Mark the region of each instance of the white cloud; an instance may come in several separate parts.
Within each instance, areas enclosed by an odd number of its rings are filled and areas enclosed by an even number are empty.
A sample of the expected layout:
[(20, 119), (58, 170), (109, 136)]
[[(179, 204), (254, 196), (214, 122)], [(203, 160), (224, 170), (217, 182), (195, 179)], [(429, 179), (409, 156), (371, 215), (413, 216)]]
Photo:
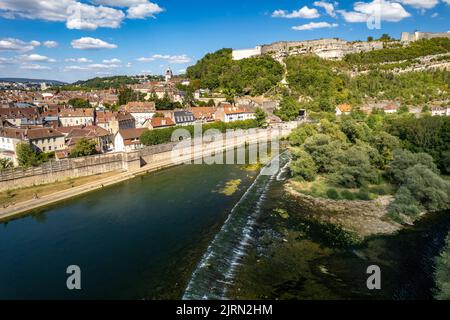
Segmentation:
[(48, 48), (54, 48), (58, 47), (59, 43), (58, 45), (58, 42), (54, 41), (47, 41), (43, 42), (43, 45)]
[(0, 51), (15, 51), (22, 52), (31, 51), (35, 49), (35, 47), (39, 46), (40, 42), (37, 41), (25, 42), (21, 40), (12, 38), (7, 38), (3, 39), (0, 39)]
[(435, 7), (439, 2), (439, 0), (396, 0), (399, 2), (405, 5), (408, 5), (418, 9), (430, 9)]
[(111, 6), (116, 7), (129, 7), (140, 4), (149, 2), (146, 0), (91, 0), (90, 2), (94, 3), (94, 4)]
[(38, 64), (22, 64), (24, 65), (20, 66), (20, 69), (29, 70), (39, 71), (42, 70), (51, 70), (51, 68), (47, 66), (43, 66)]
[(83, 57), (81, 58), (71, 58), (65, 59), (65, 62), (69, 62), (86, 63), (92, 63), (93, 61), (89, 59)]
[(320, 15), (317, 10), (317, 9), (313, 8), (309, 8), (305, 6), (298, 10), (295, 10), (289, 13), (288, 11), (284, 10), (276, 10), (272, 13), (272, 17), (277, 18), (286, 18), (290, 19), (297, 18), (312, 19), (320, 17)]
[(320, 7), (324, 9), (328, 15), (332, 17), (336, 17), (336, 14), (334, 4), (323, 1), (316, 1), (312, 4), (314, 4), (314, 6)]
[(163, 11), (157, 4), (144, 0), (93, 0), (89, 2), (97, 5), (93, 5), (82, 2), (79, 0), (0, 0), (0, 16), (10, 19), (22, 18), (27, 19), (33, 19), (57, 22), (65, 22), (68, 29), (81, 29), (94, 30), (100, 27), (111, 28), (118, 28), (126, 17), (125, 13), (122, 9), (108, 7), (103, 5), (124, 8), (128, 8), (128, 18), (133, 19), (140, 19), (154, 15)]
[(370, 18), (375, 16), (379, 16), (381, 21), (397, 22), (402, 20), (411, 16), (403, 7), (400, 3), (384, 0), (374, 0), (368, 3), (362, 2), (356, 2), (354, 5), (354, 11), (349, 12), (344, 10), (338, 10), (338, 13), (340, 13), (346, 21), (350, 23), (367, 22)]
[(77, 3), (68, 8), (68, 12), (69, 16), (67, 17), (66, 26), (69, 29), (73, 29), (94, 30), (100, 27), (119, 28), (122, 22), (126, 15), (120, 10), (115, 9), (101, 6), (97, 7), (84, 4), (80, 3)]
[(121, 60), (117, 59), (118, 58), (115, 58), (111, 59), (108, 60), (108, 59), (103, 60), (103, 63), (108, 64), (117, 64), (121, 63)]
[(71, 44), (74, 49), (86, 50), (103, 49), (112, 49), (117, 48), (117, 45), (108, 43), (100, 39), (93, 38), (89, 37), (82, 37), (82, 38), (75, 40), (72, 41)]
[(29, 55), (23, 55), (19, 57), (21, 60), (31, 62), (47, 62), (52, 63), (56, 62), (56, 60), (43, 55), (35, 54), (31, 54)]
[(76, 71), (94, 71), (107, 70), (119, 68), (121, 67), (121, 65), (111, 64), (103, 64), (97, 63), (99, 64), (79, 65), (75, 65), (67, 66), (63, 69), (65, 72)]
[(0, 57), (0, 64), (10, 64), (15, 63), (15, 60), (11, 58), (6, 58)]
[(127, 17), (130, 19), (144, 19), (148, 17), (155, 17), (155, 15), (164, 11), (159, 5), (154, 3), (149, 2), (147, 3), (139, 4), (135, 6), (130, 7), (127, 11)]
[(450, 0), (443, 0), (443, 2), (449, 5), (450, 5)]
[(332, 24), (325, 22), (313, 22), (306, 24), (292, 27), (293, 30), (300, 31), (317, 29), (322, 28), (331, 28), (338, 27), (338, 24), (334, 23)]
[(155, 59), (165, 60), (169, 62), (169, 63), (178, 64), (188, 63), (192, 61), (191, 58), (184, 54), (182, 55), (173, 55), (175, 56), (167, 55), (156, 54), (151, 57)]
[(151, 57), (141, 57), (137, 59), (137, 61), (142, 62), (150, 62), (155, 60), (155, 58)]
[(170, 63), (175, 64), (182, 64), (191, 62), (193, 60), (185, 54), (181, 55), (166, 55), (156, 54), (150, 57), (141, 57), (137, 59), (137, 61), (142, 62), (149, 62), (157, 60), (165, 60)]

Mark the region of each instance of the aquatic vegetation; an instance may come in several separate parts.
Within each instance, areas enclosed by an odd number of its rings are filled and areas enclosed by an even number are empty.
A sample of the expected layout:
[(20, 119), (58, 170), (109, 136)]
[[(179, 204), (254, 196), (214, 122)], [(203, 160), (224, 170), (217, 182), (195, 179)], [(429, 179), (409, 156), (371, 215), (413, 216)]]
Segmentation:
[(225, 186), (219, 191), (219, 193), (228, 196), (230, 196), (237, 192), (242, 181), (241, 179), (235, 179), (227, 182)]

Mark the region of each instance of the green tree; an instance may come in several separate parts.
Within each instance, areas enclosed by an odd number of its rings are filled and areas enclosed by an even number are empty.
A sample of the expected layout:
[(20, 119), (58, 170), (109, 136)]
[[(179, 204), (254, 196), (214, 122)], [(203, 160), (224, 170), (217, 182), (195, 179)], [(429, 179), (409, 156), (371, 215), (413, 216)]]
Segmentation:
[(73, 98), (68, 101), (68, 104), (75, 108), (91, 108), (90, 102), (87, 100), (80, 98)]
[(31, 166), (35, 166), (39, 163), (37, 154), (33, 149), (30, 144), (24, 143), (19, 143), (16, 147), (16, 154), (18, 162), (20, 166), (26, 168)]
[(293, 159), (290, 165), (291, 174), (295, 177), (300, 177), (307, 181), (314, 181), (317, 175), (317, 168), (313, 159), (308, 153), (303, 150), (299, 148), (292, 148), (291, 152)]
[(436, 299), (441, 300), (450, 300), (450, 232), (445, 241), (445, 246), (440, 254), (436, 259), (435, 274), (434, 274), (437, 290), (435, 295)]
[(12, 168), (13, 166), (13, 162), (11, 160), (4, 158), (0, 158), (0, 170), (6, 169), (8, 168)]
[(71, 150), (70, 155), (71, 158), (74, 158), (86, 156), (93, 155), (97, 153), (96, 145), (97, 147), (97, 145), (95, 141), (86, 139), (87, 138), (82, 138), (82, 139), (78, 141), (73, 149)]
[(284, 121), (290, 121), (296, 119), (299, 115), (300, 109), (300, 105), (296, 100), (296, 99), (290, 96), (285, 96), (281, 101), (279, 107), (279, 108), (274, 111), (274, 114), (279, 117)]
[(258, 107), (255, 111), (255, 117), (259, 127), (262, 127), (266, 125), (267, 123), (267, 115), (265, 111)]

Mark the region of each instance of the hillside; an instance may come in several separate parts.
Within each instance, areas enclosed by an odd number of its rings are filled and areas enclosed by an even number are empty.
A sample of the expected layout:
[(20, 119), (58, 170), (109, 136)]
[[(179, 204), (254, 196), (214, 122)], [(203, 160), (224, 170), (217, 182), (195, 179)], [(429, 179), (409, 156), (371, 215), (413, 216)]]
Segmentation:
[(7, 82), (26, 83), (43, 83), (55, 85), (63, 85), (67, 83), (59, 81), (56, 80), (40, 79), (19, 78), (18, 78), (0, 78), (0, 82)]
[[(131, 76), (113, 76), (111, 77), (98, 77), (90, 79), (83, 81), (78, 81), (66, 86), (62, 87), (62, 89), (67, 90), (91, 90), (114, 89), (118, 89), (123, 87), (127, 85), (137, 84), (141, 82), (144, 78), (140, 78)], [(163, 77), (159, 76), (146, 76), (144, 80), (156, 80), (161, 81)]]
[[(223, 49), (207, 55), (187, 70), (188, 77), (202, 87), (225, 92), (232, 89), (239, 95), (257, 95), (270, 93), (269, 98), (293, 98), (282, 101), (282, 105), (290, 115), (280, 114), (286, 120), (297, 114), (296, 110), (303, 108), (314, 111), (326, 111), (333, 112), (337, 104), (344, 103), (359, 105), (369, 101), (395, 100), (407, 105), (420, 106), (431, 101), (448, 101), (450, 97), (450, 39), (436, 38), (434, 39), (417, 41), (405, 46), (396, 41), (386, 42), (383, 49), (347, 55), (341, 60), (326, 60), (312, 54), (292, 55), (283, 59), (281, 64), (268, 55), (235, 61), (231, 57), (231, 50)], [(287, 85), (279, 83), (286, 71)]]

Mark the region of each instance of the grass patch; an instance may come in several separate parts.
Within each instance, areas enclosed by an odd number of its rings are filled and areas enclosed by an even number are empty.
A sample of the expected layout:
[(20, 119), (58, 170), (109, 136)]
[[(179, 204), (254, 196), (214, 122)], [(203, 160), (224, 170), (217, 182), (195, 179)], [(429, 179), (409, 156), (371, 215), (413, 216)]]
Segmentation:
[(323, 176), (318, 176), (314, 181), (310, 182), (297, 178), (292, 179), (294, 189), (299, 192), (313, 197), (336, 200), (359, 200), (368, 201), (376, 199), (380, 196), (393, 194), (394, 190), (393, 186), (385, 182), (378, 185), (371, 185), (357, 189), (348, 189), (336, 186), (331, 183)]
[(41, 197), (57, 192), (69, 189), (97, 181), (100, 179), (106, 178), (118, 174), (118, 171), (114, 171), (112, 172), (73, 179), (68, 179), (54, 183), (11, 190), (7, 190), (0, 194), (0, 207), (5, 207), (14, 204), (34, 199), (36, 196)]

